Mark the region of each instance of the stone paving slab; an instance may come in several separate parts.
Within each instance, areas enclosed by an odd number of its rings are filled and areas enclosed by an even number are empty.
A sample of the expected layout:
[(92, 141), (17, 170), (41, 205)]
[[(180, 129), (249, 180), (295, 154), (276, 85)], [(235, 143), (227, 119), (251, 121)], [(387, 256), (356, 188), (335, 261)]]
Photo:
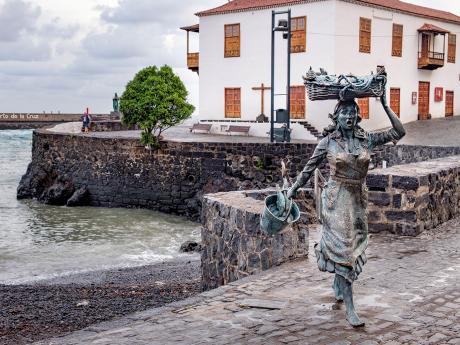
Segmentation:
[[(331, 287), (333, 275), (318, 271), (313, 257), (281, 266), (171, 305), (138, 313), (116, 320), (99, 324), (65, 336), (36, 343), (36, 345), (107, 344), (147, 344), (151, 345), (188, 344), (212, 344), (216, 345), (233, 344), (286, 344), (387, 345), (460, 344), (460, 219), (455, 219), (416, 238), (375, 235), (370, 238), (369, 261), (355, 286), (357, 309), (366, 322), (366, 327), (359, 329), (351, 328), (345, 320), (343, 304), (335, 304)], [(318, 240), (319, 233), (312, 230), (313, 236)]]

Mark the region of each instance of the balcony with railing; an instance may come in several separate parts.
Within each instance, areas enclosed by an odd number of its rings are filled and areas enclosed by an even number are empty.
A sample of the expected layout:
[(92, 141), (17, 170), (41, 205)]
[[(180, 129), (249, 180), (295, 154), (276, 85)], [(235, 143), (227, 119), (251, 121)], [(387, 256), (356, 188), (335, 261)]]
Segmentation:
[(440, 52), (426, 51), (421, 51), (420, 53), (419, 51), (418, 62), (418, 68), (421, 69), (433, 70), (444, 66), (444, 60), (445, 54)]
[[(425, 24), (420, 28), (418, 29), (419, 35), (418, 40), (419, 44), (418, 55), (418, 69), (433, 70), (444, 66), (445, 52), (445, 35), (450, 32), (446, 30), (431, 24)], [(442, 40), (442, 42), (438, 41)]]
[(191, 71), (198, 72), (199, 70), (199, 53), (188, 53), (187, 56), (187, 65), (188, 69), (193, 70)]
[(191, 71), (199, 73), (199, 54), (200, 53), (196, 52), (191, 53), (190, 50), (190, 40), (189, 33), (192, 32), (199, 33), (199, 24), (195, 24), (195, 25), (185, 27), (181, 27), (181, 29), (187, 32), (187, 66)]

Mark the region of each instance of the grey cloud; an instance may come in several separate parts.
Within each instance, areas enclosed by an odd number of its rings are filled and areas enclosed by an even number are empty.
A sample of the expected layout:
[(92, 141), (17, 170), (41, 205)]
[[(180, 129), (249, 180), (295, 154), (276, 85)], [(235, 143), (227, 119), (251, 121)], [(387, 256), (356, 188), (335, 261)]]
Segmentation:
[(45, 24), (38, 30), (38, 34), (48, 37), (65, 39), (69, 39), (73, 37), (77, 33), (80, 28), (78, 24), (70, 25), (65, 25), (61, 24), (61, 20), (59, 18), (55, 18), (50, 22)]
[(187, 22), (193, 21), (198, 22), (198, 18), (193, 18), (194, 13), (198, 11), (214, 7), (226, 2), (224, 0), (220, 1), (216, 0), (202, 0), (198, 1), (176, 0), (165, 1), (151, 0), (120, 0), (118, 7), (101, 7), (101, 19), (109, 23), (118, 24), (128, 24), (137, 25), (140, 23), (159, 23), (163, 25), (164, 30), (175, 30), (181, 26), (188, 25)]
[(40, 7), (34, 6), (24, 1), (18, 0), (7, 0), (0, 8), (0, 21), (2, 28), (0, 31), (0, 41), (10, 42), (18, 40), (21, 35), (34, 28), (37, 20), (41, 13)]
[[(93, 112), (108, 112), (111, 108), (111, 99), (114, 92), (122, 93), (128, 81), (132, 79), (136, 72), (149, 65), (171, 65), (177, 71), (190, 90), (190, 94), (195, 103), (198, 97), (197, 92), (198, 76), (186, 68), (186, 35), (178, 27), (199, 22), (193, 14), (198, 11), (218, 5), (225, 0), (198, 0), (194, 1), (164, 0), (122, 0), (117, 8), (101, 8), (100, 17), (101, 25), (98, 32), (92, 32), (82, 38), (75, 35), (81, 28), (54, 18), (47, 18), (44, 10), (38, 20), (29, 14), (29, 24), (24, 25), (25, 29), (14, 36), (16, 47), (25, 47), (27, 42), (35, 42), (28, 54), (22, 53), (21, 61), (14, 61), (16, 56), (12, 53), (8, 56), (9, 60), (0, 62), (0, 102), (2, 111), (81, 111), (88, 105)], [(0, 39), (0, 51), (7, 46)], [(28, 0), (17, 0), (25, 5)], [(33, 56), (35, 60), (25, 61)], [(101, 28), (108, 31), (101, 32)]]
[(141, 30), (133, 29), (135, 30), (115, 29), (106, 33), (98, 34), (91, 34), (86, 37), (83, 43), (83, 46), (92, 57), (112, 59), (119, 59), (143, 56), (147, 54), (150, 46), (143, 41), (144, 34)]
[(114, 8), (108, 7), (102, 8), (101, 19), (109, 23), (124, 24), (133, 24), (158, 22), (161, 23), (173, 23), (178, 21), (176, 20), (187, 12), (183, 10), (188, 8), (187, 1), (178, 0), (170, 1), (135, 0), (121, 0), (118, 6)]
[(11, 42), (4, 42), (1, 44), (0, 55), (0, 61), (41, 61), (49, 59), (51, 55), (51, 48), (48, 42), (40, 41), (42, 42), (35, 42), (29, 39), (25, 38), (21, 38), (20, 40)]
[(78, 29), (75, 25), (61, 25), (60, 20), (55, 18), (42, 24), (38, 23), (42, 12), (41, 8), (23, 0), (6, 0), (0, 8), (0, 21), (2, 28), (0, 31), (0, 61), (45, 61), (51, 58), (53, 53), (52, 42), (57, 39), (68, 39), (75, 35)]

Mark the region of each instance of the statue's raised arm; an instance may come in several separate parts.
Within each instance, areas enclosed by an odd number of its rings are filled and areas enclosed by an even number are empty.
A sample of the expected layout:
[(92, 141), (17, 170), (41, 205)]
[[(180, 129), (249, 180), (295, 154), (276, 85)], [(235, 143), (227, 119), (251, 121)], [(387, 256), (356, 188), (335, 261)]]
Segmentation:
[(390, 120), (392, 127), (388, 130), (378, 131), (368, 134), (369, 147), (371, 150), (375, 147), (381, 145), (391, 142), (395, 143), (405, 136), (406, 132), (400, 120), (387, 103), (386, 92), (384, 91), (380, 99), (383, 107)]

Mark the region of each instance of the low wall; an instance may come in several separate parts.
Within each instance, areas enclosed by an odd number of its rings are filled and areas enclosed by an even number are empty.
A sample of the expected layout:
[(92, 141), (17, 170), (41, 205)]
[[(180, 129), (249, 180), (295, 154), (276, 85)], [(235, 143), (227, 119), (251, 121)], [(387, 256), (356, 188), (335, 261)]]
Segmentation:
[[(83, 114), (45, 114), (41, 113), (37, 114), (31, 113), (0, 113), (0, 130), (31, 129), (35, 129), (67, 122), (80, 122), (82, 118)], [(113, 118), (113, 115), (97, 114), (93, 114), (92, 117), (95, 122), (112, 122), (107, 120), (107, 118)], [(98, 119), (104, 119), (104, 121), (98, 121)], [(113, 130), (112, 128), (107, 130)]]
[(56, 125), (56, 122), (0, 122), (0, 130), (9, 130), (30, 129), (36, 129), (53, 125)]
[[(87, 205), (110, 207), (142, 207), (186, 216), (195, 220), (199, 219), (203, 194), (228, 191), (268, 188), (280, 182), (280, 162), (283, 158), (288, 164), (290, 176), (295, 177), (304, 166), (312, 154), (316, 144), (300, 143), (279, 144), (263, 143), (164, 142), (161, 150), (155, 151), (146, 150), (137, 139), (117, 137), (115, 132), (112, 137), (90, 137), (79, 134), (65, 134), (49, 132), (45, 129), (39, 129), (33, 133), (32, 161), (18, 188), (18, 197), (44, 199), (47, 191), (58, 182), (75, 189), (86, 188), (88, 192)], [(435, 147), (400, 146), (386, 145), (378, 154), (379, 159), (385, 158), (390, 164), (398, 159), (405, 162), (430, 158), (436, 154), (440, 157), (454, 154), (453, 148)], [(323, 165), (322, 169), (326, 174), (327, 170)], [(306, 187), (312, 186), (312, 180)]]
[(459, 178), (460, 164), (460, 156), (453, 156), (429, 161), (396, 166), (386, 169), (377, 169), (368, 174), (367, 183), (369, 190), (369, 232), (376, 232), (386, 231), (403, 235), (415, 236), (427, 229), (432, 229), (446, 221), (460, 215), (460, 182)]
[(317, 223), (313, 205), (312, 191), (304, 190), (299, 194), (299, 199), (304, 201), (300, 205), (302, 213), (301, 220), (293, 226), (274, 236), (267, 236), (260, 229), (260, 219), (264, 206), (264, 198), (269, 194), (274, 193), (274, 190), (259, 190), (257, 191), (242, 191), (212, 194), (205, 195), (203, 199), (202, 226), (201, 234), (203, 250), (201, 255), (202, 285), (204, 290), (215, 288), (252, 274), (257, 273), (288, 261), (307, 256), (308, 252), (308, 224)]
[(432, 159), (455, 155), (460, 155), (460, 146), (456, 147), (442, 146), (427, 146), (405, 145), (396, 145), (390, 144), (377, 147), (373, 152), (372, 159), (373, 164), (377, 167), (381, 167), (384, 160), (387, 162), (387, 166), (390, 167), (396, 165), (406, 164), (418, 162), (421, 162)]
[[(0, 113), (0, 123), (5, 122), (27, 122), (31, 123), (36, 122), (52, 123), (59, 122), (71, 122), (80, 121), (83, 115), (84, 114), (68, 113), (59, 113), (55, 114), (45, 113)], [(99, 117), (105, 118), (109, 116), (109, 114), (90, 114), (95, 119)]]
[(109, 120), (107, 121), (92, 121), (91, 124), (91, 131), (98, 132), (109, 132), (114, 131), (133, 130), (137, 130), (139, 126), (126, 126), (122, 124), (120, 120)]
[(209, 143), (194, 143), (164, 142), (161, 150), (149, 151), (135, 139), (116, 137), (116, 132), (111, 138), (78, 134), (70, 135), (50, 132), (42, 128), (33, 133), (32, 160), (18, 187), (18, 197), (46, 200), (48, 192), (63, 189), (52, 187), (59, 183), (73, 189), (87, 188), (88, 193), (87, 203), (93, 206), (116, 207), (143, 207), (186, 216), (192, 219), (200, 219), (202, 194), (236, 190), (258, 189), (272, 186), (280, 180), (281, 159), (290, 160), (291, 175), (302, 169), (313, 152), (315, 145), (309, 144)]

